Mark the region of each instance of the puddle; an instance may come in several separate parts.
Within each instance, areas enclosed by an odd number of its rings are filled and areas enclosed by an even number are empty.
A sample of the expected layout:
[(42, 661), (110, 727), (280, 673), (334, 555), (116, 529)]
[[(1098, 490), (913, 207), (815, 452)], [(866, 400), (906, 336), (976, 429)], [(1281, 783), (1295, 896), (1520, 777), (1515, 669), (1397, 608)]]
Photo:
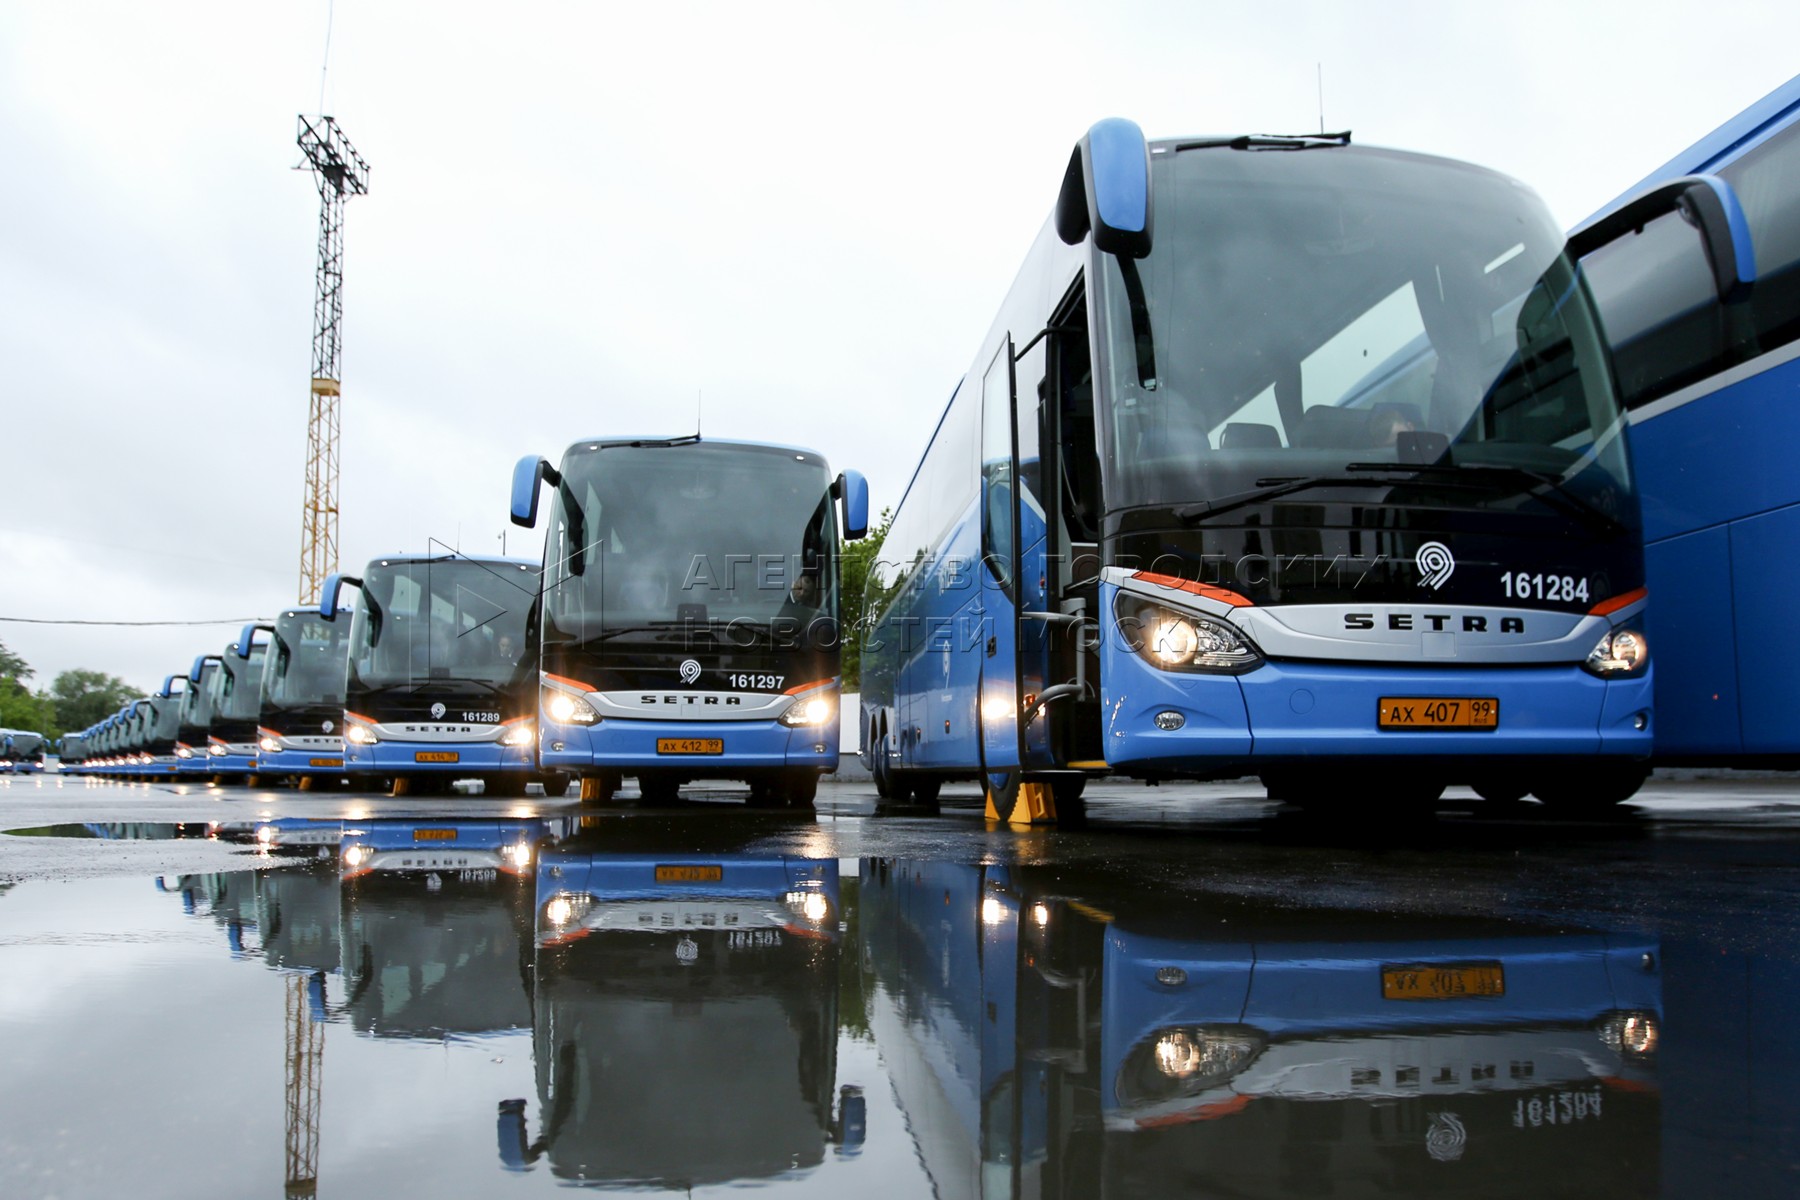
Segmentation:
[[(1669, 1177), (1693, 1177), (1729, 1138), (1780, 1164), (1795, 1108), (1774, 1079), (1797, 1056), (1778, 1001), (1800, 977), (1791, 961), (1749, 964), (1631, 930), (1307, 908), (1146, 890), (1130, 871), (765, 851), (695, 823), (434, 818), (263, 822), (207, 833), (294, 858), (273, 870), (17, 884), (0, 891), (0, 1036), (8, 1063), (0, 1104), (0, 1191), (12, 1196), (321, 1194), (329, 1197), (549, 1192), (570, 1185), (705, 1194), (743, 1188), (865, 1197), (1238, 1195), (1659, 1194)], [(78, 839), (188, 837), (183, 826), (143, 824), (8, 831)], [(1751, 1080), (1718, 1037), (1757, 1045), (1768, 1073)], [(1761, 1089), (1758, 1111), (1732, 1108), (1744, 1089)]]

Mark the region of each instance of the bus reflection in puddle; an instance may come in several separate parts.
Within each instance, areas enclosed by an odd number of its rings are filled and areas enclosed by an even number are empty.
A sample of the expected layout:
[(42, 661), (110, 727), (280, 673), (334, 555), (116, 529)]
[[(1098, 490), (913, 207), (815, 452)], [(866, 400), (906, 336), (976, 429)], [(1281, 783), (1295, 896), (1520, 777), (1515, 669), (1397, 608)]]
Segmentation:
[(726, 1181), (766, 1179), (818, 1166), (832, 1143), (844, 1149), (861, 1143), (864, 1110), (859, 1089), (836, 1087), (840, 886), (837, 860), (716, 853), (601, 853), (563, 847), (545, 852), (539, 866), (535, 1021), (538, 1115), (534, 1123), (526, 1099), (504, 1100), (499, 1109), (501, 1156), (509, 1170), (527, 1170), (546, 1157), (555, 1176), (574, 1181), (692, 1188)]
[(1149, 906), (1132, 886), (1077, 887), (1004, 868), (870, 859), (862, 868), (864, 960), (873, 974), (871, 1023), (927, 1168), (946, 1193), (1079, 1196), (1173, 1194), (1487, 1194), (1498, 1190), (1643, 1194), (1657, 1190), (1660, 1103), (1654, 1068), (1662, 1002), (1657, 943), (1634, 935), (1536, 930), (1490, 922), (1320, 911), (1258, 912), (1219, 899)]

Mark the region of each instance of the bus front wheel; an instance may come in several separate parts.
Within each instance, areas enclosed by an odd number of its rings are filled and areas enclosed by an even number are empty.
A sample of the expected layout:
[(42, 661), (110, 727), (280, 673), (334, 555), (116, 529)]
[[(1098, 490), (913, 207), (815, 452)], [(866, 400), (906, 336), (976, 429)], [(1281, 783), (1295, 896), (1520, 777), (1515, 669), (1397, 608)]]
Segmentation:
[(1573, 768), (1559, 774), (1554, 780), (1535, 784), (1531, 792), (1549, 808), (1571, 813), (1603, 813), (1630, 799), (1650, 776), (1648, 765), (1634, 763), (1629, 765)]

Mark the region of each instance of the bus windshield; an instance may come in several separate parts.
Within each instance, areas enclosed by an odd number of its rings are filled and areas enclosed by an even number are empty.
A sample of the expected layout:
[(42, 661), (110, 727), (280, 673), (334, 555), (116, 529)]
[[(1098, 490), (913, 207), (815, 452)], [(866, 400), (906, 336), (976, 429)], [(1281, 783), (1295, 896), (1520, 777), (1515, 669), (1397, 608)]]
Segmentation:
[(512, 680), (526, 660), (526, 632), (537, 593), (537, 567), (513, 562), (446, 558), (430, 560), (393, 560), (370, 565), (363, 578), (363, 600), (353, 621), (350, 654), (352, 678), (362, 687), (379, 688), (426, 685), (432, 681), (474, 681), (500, 685)]
[(341, 705), (344, 697), (345, 653), (350, 623), (343, 621), (324, 622), (315, 612), (290, 610), (277, 617), (273, 652), (264, 674), (265, 702), (281, 709), (312, 705)]
[(691, 442), (682, 444), (580, 445), (566, 455), (549, 540), (545, 583), (546, 637), (576, 640), (643, 627), (719, 622), (765, 625), (783, 617), (805, 624), (836, 612), (835, 522), (825, 464), (818, 456), (794, 449), (725, 443)]
[[(212, 699), (214, 716), (230, 720), (247, 720), (256, 718), (259, 699), (259, 688), (266, 652), (265, 644), (254, 644), (249, 660), (228, 661), (227, 666), (214, 675), (212, 683)], [(234, 653), (228, 646), (227, 654)]]
[(1153, 155), (1155, 249), (1135, 263), (1104, 258), (1101, 315), (1108, 508), (1182, 504), (1255, 494), (1265, 486), (1308, 482), (1454, 480), (1474, 505), (1512, 505), (1523, 492), (1549, 487), (1618, 523), (1636, 525), (1623, 423), (1591, 300), (1563, 251), (1564, 239), (1542, 202), (1516, 181), (1466, 164), (1362, 147), (1243, 150), (1213, 146), (1185, 150), (1163, 145)]

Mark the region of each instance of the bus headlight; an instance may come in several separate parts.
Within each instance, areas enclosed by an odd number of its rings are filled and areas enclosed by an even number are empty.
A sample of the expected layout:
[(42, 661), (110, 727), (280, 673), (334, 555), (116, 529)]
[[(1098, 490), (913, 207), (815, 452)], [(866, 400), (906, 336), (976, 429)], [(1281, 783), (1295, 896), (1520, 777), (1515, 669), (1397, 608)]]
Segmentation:
[(272, 736), (262, 736), (258, 742), (259, 748), (266, 753), (277, 753), (281, 751), (282, 747), (278, 739)]
[(1609, 631), (1598, 642), (1583, 665), (1585, 670), (1602, 678), (1618, 678), (1639, 675), (1646, 669), (1648, 662), (1648, 644), (1642, 632), (1627, 627)]
[(535, 730), (531, 722), (525, 720), (510, 729), (501, 737), (501, 744), (510, 747), (522, 747), (531, 745), (535, 740)]
[(826, 724), (837, 716), (838, 700), (836, 685), (831, 685), (797, 696), (793, 704), (778, 718), (782, 724), (792, 727), (813, 727)]
[(1136, 1045), (1127, 1055), (1116, 1084), (1118, 1099), (1124, 1105), (1154, 1103), (1198, 1094), (1224, 1084), (1247, 1068), (1267, 1046), (1267, 1038), (1261, 1031), (1245, 1026), (1185, 1026), (1160, 1029)]
[(346, 741), (356, 745), (367, 746), (377, 744), (379, 739), (373, 730), (368, 726), (360, 722), (346, 722), (344, 729), (344, 737)]
[(1597, 1030), (1600, 1039), (1608, 1048), (1628, 1059), (1648, 1059), (1654, 1057), (1660, 1038), (1660, 1026), (1655, 1014), (1646, 1012), (1623, 1012), (1612, 1014), (1602, 1020)]
[(825, 921), (830, 914), (831, 907), (829, 899), (823, 892), (815, 890), (788, 892), (785, 897), (785, 903), (789, 910), (809, 923), (817, 925)]
[(225, 757), (229, 752), (226, 746), (218, 743), (214, 743), (209, 745), (207, 753), (213, 757)]
[(593, 897), (585, 893), (559, 892), (546, 902), (542, 908), (540, 925), (541, 935), (546, 941), (556, 941), (568, 939), (576, 933), (580, 922), (593, 904)]
[(359, 842), (354, 842), (344, 847), (341, 856), (344, 867), (353, 871), (359, 869), (372, 858), (373, 853), (370, 847)]
[(599, 715), (584, 695), (547, 683), (542, 685), (540, 698), (543, 715), (549, 721), (557, 724), (586, 726), (599, 722)]
[(1262, 665), (1263, 657), (1246, 636), (1224, 621), (1194, 613), (1181, 612), (1159, 605), (1146, 603), (1128, 593), (1120, 592), (1115, 606), (1119, 630), (1126, 644), (1153, 666), (1163, 670), (1226, 674), (1241, 674)]
[(190, 759), (194, 757), (192, 749), (186, 746), (178, 746), (175, 751), (176, 757), (183, 759)]

